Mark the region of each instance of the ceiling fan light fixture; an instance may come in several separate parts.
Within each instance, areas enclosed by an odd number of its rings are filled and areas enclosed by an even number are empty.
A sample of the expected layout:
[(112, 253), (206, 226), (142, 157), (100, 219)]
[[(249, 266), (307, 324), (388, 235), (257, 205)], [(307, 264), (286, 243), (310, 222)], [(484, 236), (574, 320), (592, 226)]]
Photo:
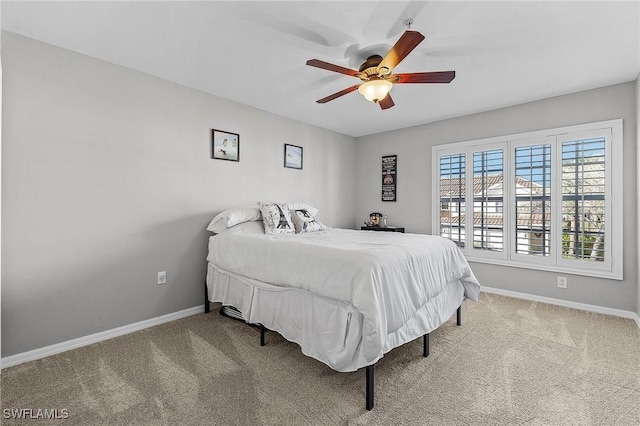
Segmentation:
[(392, 89), (393, 85), (390, 81), (382, 79), (374, 79), (361, 84), (358, 88), (359, 93), (363, 95), (368, 101), (376, 103), (381, 100), (385, 98), (390, 91)]

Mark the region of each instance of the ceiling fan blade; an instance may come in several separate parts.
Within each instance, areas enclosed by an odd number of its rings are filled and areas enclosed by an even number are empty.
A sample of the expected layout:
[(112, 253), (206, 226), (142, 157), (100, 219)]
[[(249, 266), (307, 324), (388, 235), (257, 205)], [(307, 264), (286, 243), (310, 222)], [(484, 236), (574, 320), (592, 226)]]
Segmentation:
[(327, 70), (336, 72), (347, 75), (356, 77), (359, 73), (358, 71), (329, 63), (316, 59), (311, 59), (306, 62), (306, 66), (307, 65)]
[(390, 93), (388, 93), (386, 97), (379, 101), (378, 102), (378, 103), (383, 111), (384, 110), (393, 107), (395, 104), (391, 97)]
[(396, 74), (392, 75), (397, 79), (393, 80), (394, 84), (419, 83), (448, 83), (452, 81), (455, 77), (455, 71), (442, 71), (440, 72), (430, 72), (412, 73)]
[(357, 90), (360, 85), (361, 84), (357, 84), (355, 85), (350, 87), (321, 99), (316, 101), (318, 103), (326, 103), (337, 98), (354, 91)]
[(415, 47), (423, 41), (425, 37), (420, 32), (407, 30), (396, 43), (380, 63), (378, 68), (384, 67), (392, 71)]

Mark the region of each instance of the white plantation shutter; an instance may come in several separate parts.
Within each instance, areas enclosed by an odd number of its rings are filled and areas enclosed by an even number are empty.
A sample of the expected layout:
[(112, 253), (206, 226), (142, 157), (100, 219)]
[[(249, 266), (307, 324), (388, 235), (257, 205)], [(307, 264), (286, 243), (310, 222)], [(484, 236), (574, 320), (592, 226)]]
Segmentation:
[(609, 241), (608, 235), (607, 180), (607, 170), (606, 137), (598, 136), (562, 141), (562, 258), (566, 260), (577, 260), (583, 263), (600, 262), (608, 262), (607, 257)]
[(473, 152), (473, 248), (478, 249), (502, 252), (504, 248), (503, 217), (504, 193), (504, 152), (501, 148), (493, 150)]
[(440, 157), (439, 166), (439, 179), (440, 193), (439, 200), (440, 210), (439, 215), (440, 219), (439, 226), (441, 236), (451, 239), (460, 247), (465, 247), (465, 209), (466, 203), (465, 199), (466, 189), (466, 159), (464, 154), (451, 154)]
[(551, 251), (551, 144), (516, 147), (514, 153), (514, 167), (515, 219), (514, 223), (515, 235), (515, 253), (520, 254), (543, 256), (549, 256)]

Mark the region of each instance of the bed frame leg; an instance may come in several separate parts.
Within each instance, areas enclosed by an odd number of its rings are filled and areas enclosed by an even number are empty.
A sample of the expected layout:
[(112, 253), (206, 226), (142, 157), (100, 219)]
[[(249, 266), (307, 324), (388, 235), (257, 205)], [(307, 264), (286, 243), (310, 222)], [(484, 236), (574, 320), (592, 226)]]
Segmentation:
[(423, 336), (423, 357), (428, 357), (430, 352), (429, 347), (429, 338), (430, 334), (428, 333)]
[(205, 314), (210, 312), (210, 304), (208, 298), (208, 290), (207, 285), (205, 280), (204, 291), (204, 301), (205, 299), (204, 308), (204, 312)]
[(265, 346), (265, 328), (261, 323), (260, 325), (260, 344), (261, 346)]
[(460, 305), (457, 310), (457, 326), (460, 326), (461, 324), (461, 319), (462, 321), (461, 314), (461, 306), (463, 305)]
[(366, 374), (366, 410), (371, 411), (374, 406), (374, 365), (370, 365), (366, 367), (365, 376)]

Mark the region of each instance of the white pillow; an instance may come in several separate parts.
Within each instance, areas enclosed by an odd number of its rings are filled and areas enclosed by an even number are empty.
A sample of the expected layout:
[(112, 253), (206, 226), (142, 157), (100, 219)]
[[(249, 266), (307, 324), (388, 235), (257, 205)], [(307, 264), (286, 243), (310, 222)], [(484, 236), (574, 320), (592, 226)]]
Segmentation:
[(286, 204), (289, 210), (291, 211), (299, 209), (303, 209), (306, 210), (314, 217), (318, 214), (318, 209), (308, 204), (301, 202), (291, 202), (293, 203), (288, 203)]
[(298, 209), (294, 210), (291, 210), (291, 216), (294, 227), (296, 233), (303, 233), (321, 231), (325, 229), (325, 226), (314, 218), (308, 210), (304, 209)]
[(243, 207), (236, 207), (228, 209), (215, 216), (206, 229), (212, 232), (218, 232), (225, 229), (244, 222), (260, 220), (261, 218), (261, 213), (259, 208), (255, 206), (247, 206)]
[(289, 210), (286, 204), (260, 202), (259, 205), (263, 220), (265, 232), (265, 234), (274, 234), (295, 233), (294, 227), (291, 221)]
[(250, 233), (263, 235), (265, 232), (262, 219), (257, 221), (250, 221), (235, 225), (235, 226), (216, 232), (217, 235), (242, 234)]

